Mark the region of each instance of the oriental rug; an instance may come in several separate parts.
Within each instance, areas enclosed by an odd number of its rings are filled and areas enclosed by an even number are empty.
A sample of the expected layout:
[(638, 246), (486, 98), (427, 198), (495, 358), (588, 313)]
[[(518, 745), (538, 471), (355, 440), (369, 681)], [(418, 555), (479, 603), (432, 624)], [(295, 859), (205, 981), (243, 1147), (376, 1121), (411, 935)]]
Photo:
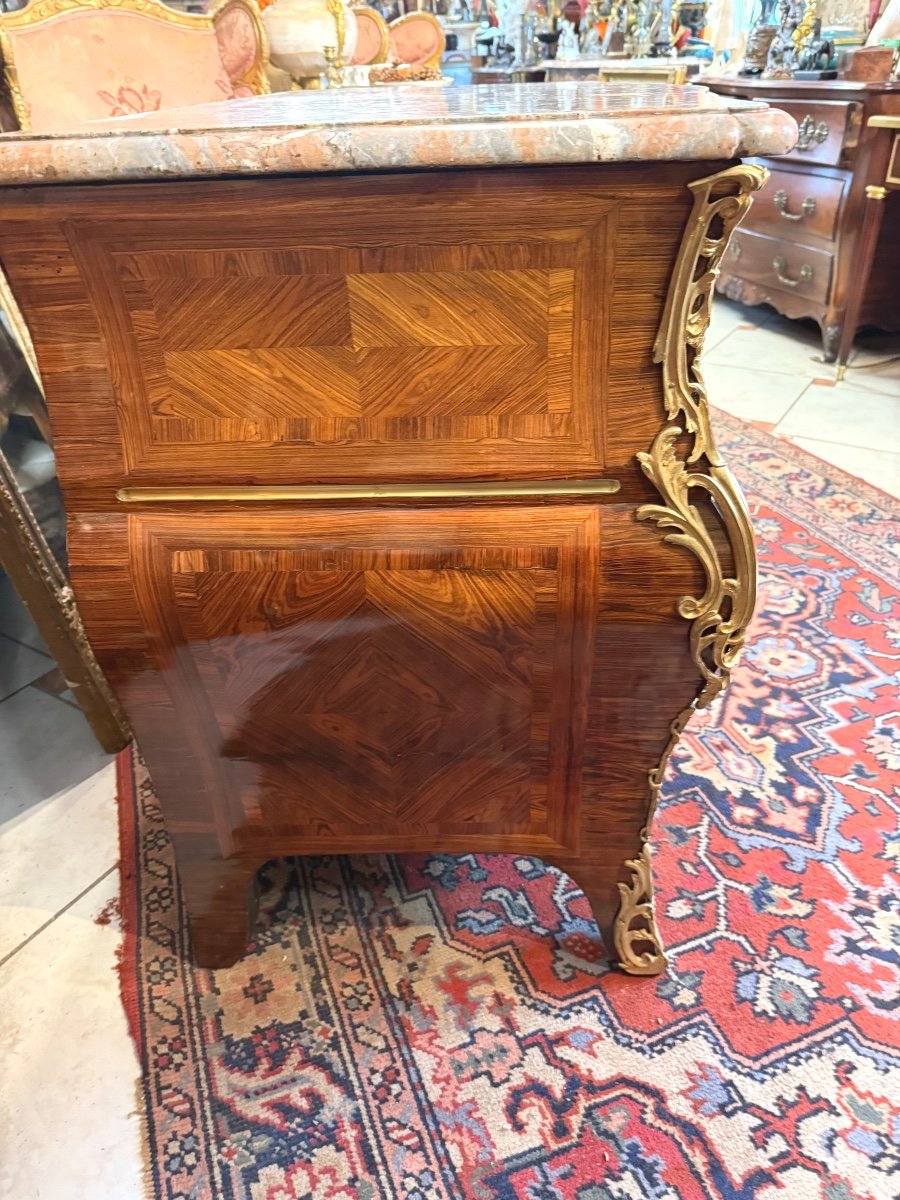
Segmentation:
[(691, 724), (669, 768), (654, 835), (658, 917), (671, 965), (659, 978), (630, 979), (607, 969), (584, 897), (569, 881), (534, 859), (481, 855), (299, 860), (265, 867), (263, 909), (252, 948), (236, 967), (215, 973), (192, 968), (173, 859), (151, 785), (139, 761), (121, 760), (125, 936), (123, 990), (141, 1056), (153, 1195), (162, 1200), (895, 1200), (900, 1192), (900, 912), (897, 772), (900, 765), (896, 672), (900, 643), (896, 580), (900, 508), (885, 496), (750, 426), (719, 415), (719, 442), (747, 490), (762, 557), (759, 615), (730, 691)]

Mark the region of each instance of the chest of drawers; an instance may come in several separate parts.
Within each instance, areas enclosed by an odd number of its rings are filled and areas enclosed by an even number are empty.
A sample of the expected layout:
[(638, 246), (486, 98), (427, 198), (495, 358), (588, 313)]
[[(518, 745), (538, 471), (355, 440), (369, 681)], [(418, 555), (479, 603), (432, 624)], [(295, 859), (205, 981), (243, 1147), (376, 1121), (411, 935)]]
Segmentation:
[(751, 304), (767, 302), (787, 317), (811, 317), (820, 325), (825, 361), (836, 361), (842, 374), (858, 327), (869, 325), (895, 332), (900, 326), (900, 197), (885, 194), (883, 185), (891, 133), (870, 124), (872, 117), (900, 113), (900, 85), (704, 79), (715, 91), (735, 97), (763, 98), (790, 113), (798, 123), (798, 143), (788, 154), (764, 161), (771, 175), (729, 249), (717, 287), (724, 295)]
[[(42, 165), (59, 183), (1, 189), (0, 260), (31, 329), (51, 411), (67, 508), (73, 582), (90, 640), (132, 724), (174, 842), (197, 960), (210, 966), (232, 963), (247, 943), (247, 894), (257, 867), (275, 855), (426, 851), (533, 854), (569, 873), (591, 901), (608, 952), (631, 973), (656, 973), (665, 964), (653, 921), (648, 832), (666, 761), (687, 719), (725, 686), (755, 602), (755, 557), (744, 500), (715, 447), (699, 363), (715, 267), (763, 172), (735, 161), (744, 143), (785, 149), (796, 133), (792, 121), (763, 107), (708, 105), (698, 90), (532, 87), (441, 94), (267, 96), (247, 109), (263, 125), (235, 131), (235, 108), (221, 105), (221, 128), (150, 137), (145, 159), (139, 124), (58, 145), (0, 146), (21, 185)], [(644, 147), (671, 160), (638, 162)]]

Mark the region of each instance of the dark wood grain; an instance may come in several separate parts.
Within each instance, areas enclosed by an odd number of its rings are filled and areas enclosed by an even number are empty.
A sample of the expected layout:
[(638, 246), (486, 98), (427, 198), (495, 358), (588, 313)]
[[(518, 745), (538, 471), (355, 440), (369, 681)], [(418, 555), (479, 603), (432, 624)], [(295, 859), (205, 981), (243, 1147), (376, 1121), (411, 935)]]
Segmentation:
[[(608, 948), (624, 861), (638, 852), (649, 799), (647, 772), (657, 765), (673, 718), (696, 694), (700, 678), (676, 601), (704, 586), (696, 560), (635, 519), (635, 507), (654, 496), (635, 459), (665, 423), (661, 373), (651, 354), (691, 199), (686, 184), (727, 164), (695, 164), (6, 190), (0, 254), (31, 325), (47, 389), (70, 519), (70, 556), (77, 595), (94, 648), (133, 725), (175, 843), (198, 962), (222, 966), (243, 952), (254, 870), (276, 854), (441, 850), (533, 853), (571, 873), (590, 898)], [(589, 477), (620, 478), (616, 496), (258, 503), (119, 503), (119, 487)]]
[(827, 303), (832, 281), (834, 254), (831, 249), (747, 229), (735, 231), (725, 258), (730, 269), (749, 282), (757, 283), (768, 290), (786, 292), (821, 306)]

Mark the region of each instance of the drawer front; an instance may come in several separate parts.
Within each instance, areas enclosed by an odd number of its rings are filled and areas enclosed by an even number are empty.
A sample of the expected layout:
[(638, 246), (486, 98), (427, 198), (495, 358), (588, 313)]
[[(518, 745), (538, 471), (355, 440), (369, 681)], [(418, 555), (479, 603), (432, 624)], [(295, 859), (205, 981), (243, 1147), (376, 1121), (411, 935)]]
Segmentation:
[(61, 189), (51, 208), (17, 199), (0, 226), (0, 253), (32, 329), (60, 453), (63, 482), (99, 488), (131, 483), (312, 484), (468, 479), (589, 478), (632, 458), (656, 434), (661, 391), (651, 352), (692, 194), (685, 186), (697, 169), (686, 162), (661, 173), (640, 167), (432, 174), (415, 180), (395, 177), (246, 181), (99, 189)]
[(784, 292), (789, 292), (822, 303), (827, 303), (834, 257), (831, 252), (746, 230), (739, 230), (733, 235), (725, 260), (724, 271)]
[(770, 170), (770, 178), (756, 195), (743, 224), (744, 229), (759, 230), (791, 240), (803, 241), (806, 235), (810, 234), (831, 240), (835, 237), (842, 199), (848, 181), (839, 177), (824, 177), (800, 171), (793, 171), (772, 166)]
[(798, 140), (796, 146), (785, 157), (801, 161), (835, 165), (839, 162), (851, 121), (861, 107), (857, 103), (830, 101), (811, 102), (780, 100), (772, 102), (795, 118), (798, 125)]
[[(136, 513), (129, 518), (130, 573), (156, 661), (172, 697), (173, 740), (188, 737), (208, 759), (223, 804), (239, 818), (244, 840), (287, 828), (314, 854), (336, 837), (350, 845), (428, 835), (449, 840), (513, 834), (533, 840), (535, 854), (559, 847), (575, 824), (588, 745), (586, 735), (601, 573), (600, 513), (596, 504), (541, 508), (289, 510), (224, 515)], [(87, 593), (93, 585), (89, 570), (80, 582)]]

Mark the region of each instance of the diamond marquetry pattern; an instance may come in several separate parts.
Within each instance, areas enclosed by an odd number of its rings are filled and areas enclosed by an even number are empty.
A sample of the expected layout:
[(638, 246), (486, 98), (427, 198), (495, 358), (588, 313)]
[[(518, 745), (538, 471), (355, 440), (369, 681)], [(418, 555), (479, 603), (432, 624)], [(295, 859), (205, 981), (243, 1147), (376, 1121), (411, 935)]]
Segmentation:
[[(296, 519), (286, 531), (286, 548), (177, 550), (172, 560), (172, 601), (185, 651), (179, 669), (193, 671), (217, 733), (220, 763), (249, 821), (262, 826), (287, 824), (308, 837), (339, 828), (352, 832), (418, 828), (517, 830), (546, 835), (548, 807), (566, 812), (578, 798), (569, 778), (584, 749), (565, 713), (585, 703), (594, 572), (581, 579), (574, 548), (586, 546), (596, 513), (575, 508), (506, 513), (506, 528), (498, 528), (492, 510), (441, 513), (436, 531), (423, 531), (420, 513), (330, 513)], [(526, 524), (534, 544), (520, 540)], [(464, 544), (451, 550), (454, 535)]]
[(379, 438), (406, 436), (411, 416), (433, 434), (475, 432), (480, 418), (483, 432), (515, 432), (517, 418), (542, 417), (558, 423), (571, 406), (573, 270), (521, 270), (517, 271), (412, 272), (213, 279), (149, 279), (143, 282), (147, 307), (132, 310), (146, 371), (154, 422), (219, 418), (258, 423), (260, 435), (334, 440), (349, 436)]
[[(546, 475), (550, 461), (555, 475), (602, 473), (609, 301), (614, 284), (614, 203), (589, 193), (556, 192), (549, 178), (546, 205), (527, 200), (514, 184), (491, 202), (494, 184), (479, 184), (476, 196), (412, 206), (399, 222), (389, 209), (360, 193), (343, 209), (306, 198), (313, 183), (280, 187), (279, 210), (240, 225), (224, 212), (214, 219), (201, 207), (106, 227), (88, 222), (76, 231), (88, 290), (97, 308), (104, 352), (119, 364), (114, 396), (127, 476), (135, 482), (153, 477), (276, 482)], [(468, 176), (452, 186), (467, 193)]]
[[(348, 574), (316, 573), (297, 581), (275, 579), (260, 586), (268, 594), (302, 585), (294, 613), (310, 618), (277, 635), (271, 651), (254, 640), (248, 680), (230, 653), (219, 664), (222, 699), (229, 700), (234, 731), (224, 744), (224, 755), (262, 765), (263, 807), (270, 797), (277, 803), (286, 782), (293, 816), (340, 814), (341, 820), (355, 825), (378, 819), (425, 822), (447, 819), (478, 824), (500, 820), (520, 824), (529, 817), (532, 699), (529, 670), (533, 647), (535, 579), (527, 572), (509, 572), (487, 578), (455, 572), (370, 572)], [(497, 639), (488, 642), (490, 602), (503, 602), (508, 622), (494, 622)], [(228, 586), (227, 578), (206, 580), (202, 592), (214, 603), (215, 588)], [(278, 771), (266, 778), (265, 763), (278, 762)], [(317, 618), (308, 606), (313, 596), (323, 613)], [(459, 614), (449, 629), (444, 626), (450, 612)], [(261, 687), (261, 671), (272, 676)]]

